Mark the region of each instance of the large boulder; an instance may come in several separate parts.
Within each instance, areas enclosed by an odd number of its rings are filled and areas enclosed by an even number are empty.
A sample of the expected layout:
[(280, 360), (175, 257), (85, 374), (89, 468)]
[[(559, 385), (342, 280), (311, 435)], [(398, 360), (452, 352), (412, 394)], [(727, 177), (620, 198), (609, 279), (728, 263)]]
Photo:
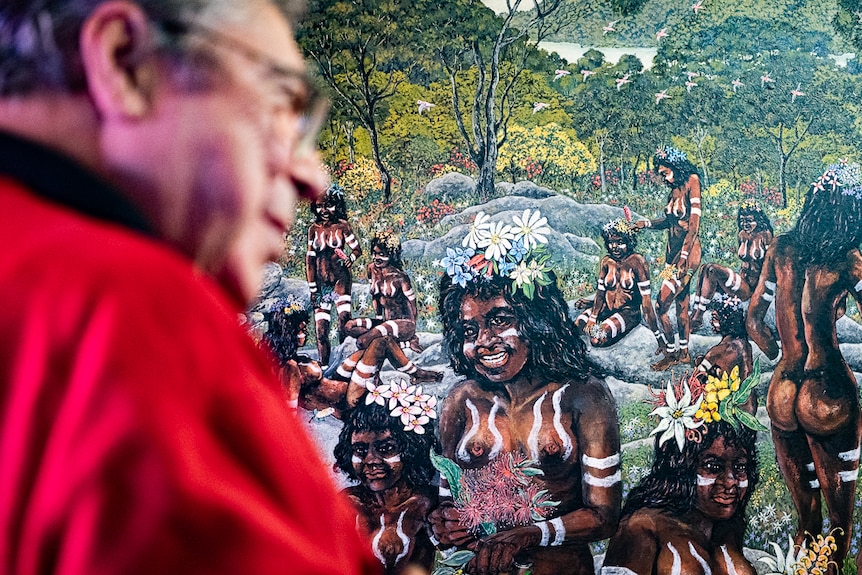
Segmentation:
[(448, 203), (461, 199), (474, 193), (476, 186), (475, 182), (468, 176), (457, 172), (451, 172), (430, 181), (424, 188), (423, 196), (429, 201), (436, 199)]

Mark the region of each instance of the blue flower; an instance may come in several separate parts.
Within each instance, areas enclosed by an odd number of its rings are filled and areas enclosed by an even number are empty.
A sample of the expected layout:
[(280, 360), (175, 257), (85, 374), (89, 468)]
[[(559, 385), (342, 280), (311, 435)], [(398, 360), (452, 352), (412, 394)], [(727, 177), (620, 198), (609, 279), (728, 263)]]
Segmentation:
[(452, 274), (452, 280), (453, 284), (459, 284), (462, 288), (465, 287), (467, 282), (473, 280), (473, 273), (469, 270), (460, 267), (456, 269), (454, 274)]
[[(524, 244), (523, 238), (519, 238), (519, 239), (515, 241), (509, 251), (509, 255), (513, 258), (515, 263), (520, 263), (528, 251), (527, 247)], [(501, 267), (501, 274), (504, 273)], [(514, 267), (512, 265), (512, 270)]]
[(516, 268), (516, 264), (508, 259), (499, 263), (499, 275), (503, 276), (507, 276)]

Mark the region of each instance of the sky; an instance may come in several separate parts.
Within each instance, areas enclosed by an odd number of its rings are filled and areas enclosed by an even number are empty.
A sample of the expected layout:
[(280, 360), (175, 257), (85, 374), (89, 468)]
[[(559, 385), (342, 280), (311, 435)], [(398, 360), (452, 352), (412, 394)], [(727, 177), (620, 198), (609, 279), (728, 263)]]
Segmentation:
[[(483, 4), (484, 4), (494, 10), (495, 14), (496, 13), (507, 11), (506, 0), (481, 0)], [(532, 8), (534, 4), (532, 0), (522, 0), (521, 5), (521, 10), (528, 10)]]

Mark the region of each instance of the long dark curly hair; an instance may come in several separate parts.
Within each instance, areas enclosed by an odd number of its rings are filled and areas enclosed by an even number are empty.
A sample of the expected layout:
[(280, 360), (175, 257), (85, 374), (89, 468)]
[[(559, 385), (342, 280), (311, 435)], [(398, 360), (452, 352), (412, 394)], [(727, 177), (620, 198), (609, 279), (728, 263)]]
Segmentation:
[(304, 323), (308, 323), (310, 316), (309, 311), (304, 309), (285, 313), (283, 304), (275, 305), (273, 310), (264, 314), (268, 327), (262, 338), (262, 343), (274, 353), (280, 365), (284, 366), (289, 360), (297, 358), (299, 327)]
[(660, 154), (656, 154), (653, 159), (653, 165), (656, 172), (659, 166), (664, 166), (672, 170), (674, 177), (674, 182), (667, 185), (672, 188), (677, 188), (685, 184), (692, 175), (697, 175), (700, 180), (701, 176), (696, 167), (687, 159), (678, 159), (673, 161), (666, 156)]
[(658, 445), (658, 436), (656, 440), (654, 460), (650, 471), (630, 493), (623, 508), (622, 515), (627, 516), (642, 508), (654, 508), (667, 510), (675, 515), (683, 514), (696, 507), (696, 479), (699, 455), (711, 447), (714, 442), (719, 436), (724, 437), (726, 445), (743, 449), (749, 456), (748, 479), (748, 487), (733, 518), (727, 521), (739, 526), (738, 534), (740, 542), (746, 526), (745, 513), (747, 505), (759, 479), (756, 443), (756, 432), (741, 426), (739, 432), (724, 421), (708, 423), (701, 442), (686, 440), (681, 453), (675, 440), (666, 441), (662, 447)]
[(720, 326), (720, 335), (725, 336), (729, 335), (736, 337), (747, 338), (747, 331), (745, 325), (745, 313), (738, 298), (734, 296), (728, 296), (724, 294), (718, 294), (707, 306), (718, 318)]
[(347, 220), (347, 210), (344, 195), (344, 190), (337, 184), (332, 184), (323, 195), (317, 197), (312, 203), (312, 212), (314, 215), (317, 223), (321, 223), (322, 219), (318, 213), (317, 208), (323, 206), (330, 205), (335, 207), (334, 220)]
[(757, 225), (755, 230), (759, 232), (766, 231), (774, 233), (771, 223), (766, 213), (756, 205), (746, 206), (748, 205), (744, 205), (739, 208), (737, 216), (737, 224), (738, 230), (741, 230), (741, 222), (740, 218), (745, 215), (752, 216)]
[(567, 305), (558, 287), (555, 274), (551, 271), (548, 275), (552, 282), (546, 286), (537, 285), (533, 300), (528, 299), (521, 291), (512, 293), (512, 279), (496, 275), (491, 278), (480, 278), (466, 283), (465, 288), (453, 282), (447, 274), (443, 276), (440, 286), (439, 308), (443, 326), (444, 345), (448, 351), (454, 372), (476, 379), (480, 377), (472, 363), (463, 354), (464, 335), (460, 322), (461, 305), (466, 295), (485, 301), (502, 295), (512, 308), (525, 341), (530, 345), (530, 361), (526, 365), (547, 380), (586, 380), (590, 374), (600, 376), (600, 369), (587, 359), (585, 345), (578, 335), (574, 324), (569, 318)]
[(859, 246), (862, 241), (862, 200), (853, 194), (845, 194), (843, 189), (839, 186), (833, 189), (828, 186), (820, 191), (812, 186), (807, 195), (799, 218), (793, 231), (799, 250), (801, 263), (806, 267), (814, 266), (827, 267), (835, 264), (845, 258), (848, 251)]
[(345, 473), (349, 478), (357, 480), (352, 461), (352, 436), (354, 432), (381, 432), (388, 430), (396, 442), (403, 466), (403, 475), (409, 487), (428, 485), (435, 474), (435, 470), (430, 459), (430, 449), (438, 450), (434, 418), (425, 427), (425, 434), (419, 434), (412, 431), (405, 431), (399, 417), (390, 415), (389, 409), (376, 403), (367, 404), (363, 401), (344, 415), (344, 424), (334, 451), (336, 463), (335, 468)]

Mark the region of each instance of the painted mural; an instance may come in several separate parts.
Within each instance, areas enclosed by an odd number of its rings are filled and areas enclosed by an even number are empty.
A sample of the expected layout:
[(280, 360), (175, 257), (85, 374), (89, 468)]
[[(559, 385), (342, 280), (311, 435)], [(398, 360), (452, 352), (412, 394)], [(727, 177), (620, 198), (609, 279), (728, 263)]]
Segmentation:
[(357, 527), (388, 574), (810, 574), (857, 573), (862, 505), (857, 483), (862, 429), (858, 381), (862, 366), (862, 104), (861, 9), (850, 0), (636, 0), (524, 2), (313, 0), (300, 39), (333, 105), (320, 143), (334, 183), (314, 205), (300, 207), (281, 264), (269, 269), (259, 301), (246, 315), (256, 336), (278, 358), (286, 405), (307, 421), (357, 510)]

